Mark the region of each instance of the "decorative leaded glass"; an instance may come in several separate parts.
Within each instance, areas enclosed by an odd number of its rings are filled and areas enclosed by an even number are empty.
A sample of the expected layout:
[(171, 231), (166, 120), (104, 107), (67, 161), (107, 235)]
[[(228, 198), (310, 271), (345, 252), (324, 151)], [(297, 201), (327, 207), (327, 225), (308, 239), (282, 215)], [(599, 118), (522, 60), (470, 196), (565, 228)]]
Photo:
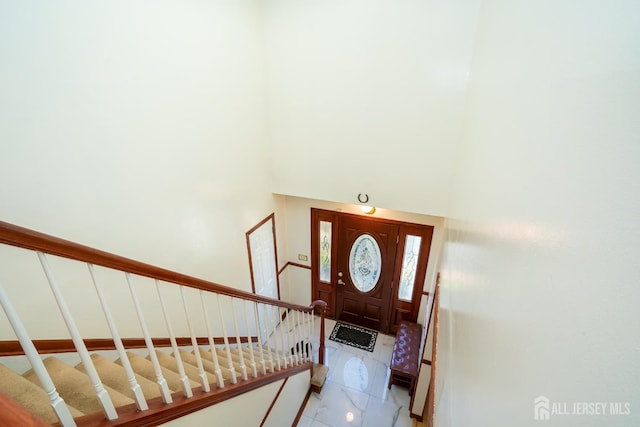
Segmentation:
[(356, 288), (362, 292), (368, 292), (374, 288), (380, 278), (382, 260), (380, 250), (377, 242), (374, 237), (368, 234), (363, 234), (356, 239), (351, 248), (349, 259), (349, 269), (352, 282)]
[(331, 252), (332, 230), (332, 222), (320, 221), (320, 252), (319, 256), (320, 258), (319, 263), (320, 265), (319, 276), (320, 281), (328, 283), (331, 281)]
[(420, 250), (421, 238), (420, 236), (407, 235), (405, 243), (399, 289), (399, 299), (406, 301), (411, 301), (412, 297), (419, 254)]

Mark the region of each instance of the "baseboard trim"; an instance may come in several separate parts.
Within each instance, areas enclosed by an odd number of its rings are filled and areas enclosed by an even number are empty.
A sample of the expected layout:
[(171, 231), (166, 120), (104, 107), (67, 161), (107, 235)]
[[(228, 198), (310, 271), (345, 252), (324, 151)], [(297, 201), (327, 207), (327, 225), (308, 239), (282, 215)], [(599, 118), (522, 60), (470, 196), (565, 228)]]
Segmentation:
[(278, 275), (280, 275), (285, 271), (287, 267), (291, 266), (310, 270), (311, 268), (311, 266), (294, 262), (290, 261), (289, 261), (278, 271)]
[(300, 407), (292, 425), (293, 426), (297, 426), (307, 404), (309, 399), (312, 392), (311, 388), (310, 387)]
[(286, 384), (288, 380), (288, 377), (286, 377), (280, 386), (268, 409), (264, 416), (262, 421), (260, 425), (260, 427), (264, 426), (265, 423), (274, 406)]

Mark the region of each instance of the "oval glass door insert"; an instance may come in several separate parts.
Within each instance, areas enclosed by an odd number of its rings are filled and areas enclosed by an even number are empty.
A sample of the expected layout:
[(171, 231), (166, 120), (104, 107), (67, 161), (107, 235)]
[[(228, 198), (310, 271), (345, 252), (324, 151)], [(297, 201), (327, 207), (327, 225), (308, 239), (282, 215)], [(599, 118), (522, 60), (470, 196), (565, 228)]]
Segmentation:
[(363, 234), (356, 239), (351, 248), (349, 259), (349, 268), (351, 280), (355, 287), (362, 292), (368, 292), (372, 290), (378, 282), (381, 272), (381, 265), (382, 261), (380, 249), (377, 242), (374, 237), (368, 234)]

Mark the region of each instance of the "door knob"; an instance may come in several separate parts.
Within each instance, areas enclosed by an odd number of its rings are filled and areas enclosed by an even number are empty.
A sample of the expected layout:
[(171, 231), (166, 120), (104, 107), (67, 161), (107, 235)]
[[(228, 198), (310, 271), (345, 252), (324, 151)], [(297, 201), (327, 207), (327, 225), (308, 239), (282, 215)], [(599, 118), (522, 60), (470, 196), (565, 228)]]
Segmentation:
[(338, 286), (339, 285), (345, 286), (346, 285), (344, 281), (342, 279), (338, 279), (337, 284), (338, 282)]

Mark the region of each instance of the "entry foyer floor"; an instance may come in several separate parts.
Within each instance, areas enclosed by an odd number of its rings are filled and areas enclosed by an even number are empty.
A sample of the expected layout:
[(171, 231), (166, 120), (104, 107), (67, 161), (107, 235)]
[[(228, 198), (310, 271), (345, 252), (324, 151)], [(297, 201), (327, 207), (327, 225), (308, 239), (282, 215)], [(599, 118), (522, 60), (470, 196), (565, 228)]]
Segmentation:
[[(410, 397), (407, 389), (393, 385), (388, 390), (389, 368), (394, 342), (394, 336), (378, 334), (373, 353), (329, 340), (328, 338), (336, 322), (327, 318), (325, 322), (327, 358), (325, 362), (329, 367), (328, 377), (320, 394), (312, 393), (297, 427), (409, 427), (422, 425), (409, 417), (409, 407)], [(319, 331), (319, 320), (317, 320), (315, 331)]]

